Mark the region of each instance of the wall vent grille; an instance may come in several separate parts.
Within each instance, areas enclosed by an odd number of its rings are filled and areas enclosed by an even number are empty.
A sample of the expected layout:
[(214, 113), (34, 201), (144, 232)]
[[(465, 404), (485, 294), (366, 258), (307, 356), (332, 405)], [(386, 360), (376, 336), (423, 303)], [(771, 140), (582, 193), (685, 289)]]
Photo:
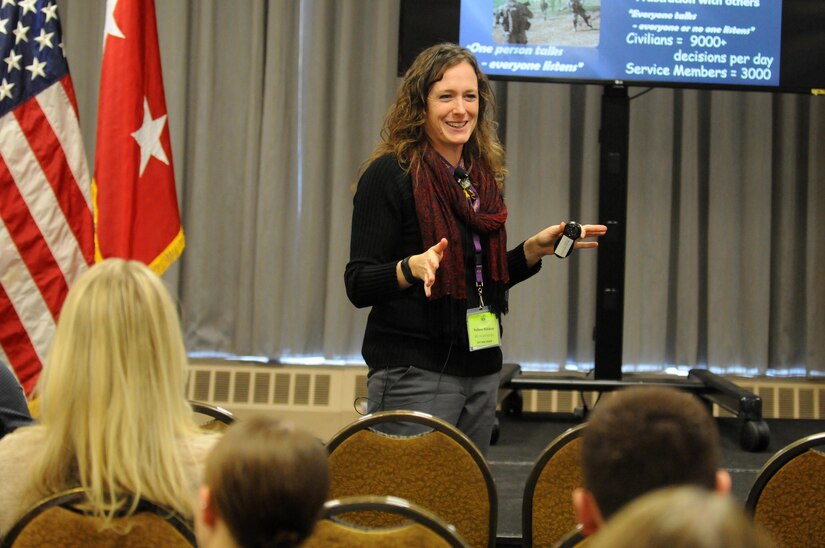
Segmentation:
[(252, 403), (259, 404), (268, 404), (270, 401), (270, 393), (272, 376), (264, 372), (255, 373), (254, 398)]
[(274, 397), (272, 401), (275, 404), (285, 405), (289, 404), (290, 398), (291, 376), (290, 374), (282, 373), (277, 373), (274, 375), (275, 379), (275, 388)]
[[(736, 378), (732, 381), (762, 398), (763, 418), (802, 419), (825, 419), (825, 384), (818, 382), (794, 380), (776, 380), (772, 379), (755, 384), (751, 378), (740, 383)], [(589, 409), (601, 398), (610, 393), (562, 391), (550, 390), (524, 390), (522, 393), (525, 411), (570, 413), (583, 406), (582, 398)], [(724, 417), (735, 416), (714, 403), (713, 410), (715, 416)]]
[[(186, 394), (188, 398), (220, 405), (241, 416), (248, 411), (275, 411), (290, 418), (321, 437), (329, 436), (366, 411), (367, 386), (365, 366), (251, 365), (246, 362), (210, 362), (203, 359), (191, 362)], [(825, 382), (800, 379), (752, 378), (730, 378), (730, 380), (761, 397), (764, 418), (782, 418), (825, 419)], [(590, 408), (609, 393), (548, 390), (522, 390), (523, 410), (527, 412), (547, 412), (572, 413), (584, 405)], [(730, 412), (714, 405), (714, 414), (719, 417), (732, 416)]]
[(214, 374), (213, 399), (218, 403), (225, 403), (229, 402), (230, 385), (232, 374), (228, 371), (216, 371)]
[(251, 372), (240, 372), (235, 376), (234, 391), (232, 401), (241, 403), (249, 401)]
[(335, 404), (336, 383), (342, 378), (351, 377), (350, 386), (359, 385), (358, 392), (366, 396), (366, 377), (361, 369), (357, 368), (357, 375), (349, 368), (318, 368), (311, 366), (297, 366), (293, 367), (277, 366), (258, 367), (241, 364), (236, 365), (195, 363), (190, 365), (187, 387), (187, 396), (192, 399), (213, 402), (227, 402), (252, 405), (304, 405), (322, 407), (328, 407)]
[(308, 405), (310, 402), (310, 384), (311, 378), (310, 374), (303, 373), (294, 375), (295, 381), (295, 388), (293, 394), (293, 403), (297, 405)]

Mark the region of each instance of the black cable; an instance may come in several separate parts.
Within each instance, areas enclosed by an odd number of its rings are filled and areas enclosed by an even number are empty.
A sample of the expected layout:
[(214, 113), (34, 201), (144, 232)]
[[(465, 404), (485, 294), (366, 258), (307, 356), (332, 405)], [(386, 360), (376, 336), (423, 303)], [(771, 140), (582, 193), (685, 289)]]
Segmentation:
[(637, 98), (653, 90), (655, 88), (653, 87), (649, 87), (649, 88), (634, 95), (629, 97), (628, 100), (632, 100)]
[[(586, 418), (590, 408), (587, 403), (585, 396), (584, 390), (580, 390), (579, 393), (583, 411), (583, 418)], [(588, 378), (594, 371), (594, 369), (589, 369), (585, 374), (585, 378)], [(594, 401), (593, 406), (594, 409), (601, 396), (600, 392), (595, 403)]]

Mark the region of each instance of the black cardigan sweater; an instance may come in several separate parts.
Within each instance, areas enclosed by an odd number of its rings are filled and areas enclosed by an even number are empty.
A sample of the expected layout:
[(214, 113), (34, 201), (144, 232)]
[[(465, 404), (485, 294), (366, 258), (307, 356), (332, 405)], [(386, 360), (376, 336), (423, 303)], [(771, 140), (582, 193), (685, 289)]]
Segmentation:
[[(402, 258), (424, 252), (413, 196), (411, 175), (403, 170), (394, 155), (386, 155), (373, 162), (362, 175), (355, 194), (351, 238), (350, 260), (346, 267), (345, 282), (348, 297), (357, 308), (371, 306), (362, 346), (362, 354), (370, 370), (387, 367), (412, 365), (427, 370), (459, 376), (480, 376), (498, 372), (502, 365), (502, 353), (499, 347), (470, 352), (465, 329), (462, 337), (452, 341), (435, 338), (429, 324), (428, 303), (421, 283), (402, 290), (397, 282), (396, 265)], [(524, 280), (541, 270), (541, 261), (529, 269), (527, 265), (522, 244), (507, 252), (509, 287)], [(478, 305), (474, 285), (474, 253), (470, 236), (464, 238), (464, 243), (468, 290), (468, 306)], [(486, 240), (481, 241), (486, 253)]]

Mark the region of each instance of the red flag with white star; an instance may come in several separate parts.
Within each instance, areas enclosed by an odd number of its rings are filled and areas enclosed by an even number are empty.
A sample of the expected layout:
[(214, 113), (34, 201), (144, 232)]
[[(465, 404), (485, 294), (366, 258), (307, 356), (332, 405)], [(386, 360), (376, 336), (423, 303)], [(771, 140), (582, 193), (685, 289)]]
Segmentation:
[(185, 244), (178, 208), (157, 32), (154, 0), (107, 0), (98, 115), (93, 190), (95, 221), (95, 261), (113, 257), (141, 260), (160, 275), (181, 253)]

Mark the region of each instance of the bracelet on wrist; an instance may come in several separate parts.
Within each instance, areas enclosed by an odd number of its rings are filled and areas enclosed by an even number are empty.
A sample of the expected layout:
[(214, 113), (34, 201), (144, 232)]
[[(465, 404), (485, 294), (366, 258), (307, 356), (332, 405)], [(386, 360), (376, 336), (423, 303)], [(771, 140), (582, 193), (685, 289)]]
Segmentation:
[(415, 285), (419, 280), (414, 277), (410, 268), (409, 263), (410, 256), (406, 256), (401, 262), (401, 270), (404, 277), (407, 282), (412, 285)]

